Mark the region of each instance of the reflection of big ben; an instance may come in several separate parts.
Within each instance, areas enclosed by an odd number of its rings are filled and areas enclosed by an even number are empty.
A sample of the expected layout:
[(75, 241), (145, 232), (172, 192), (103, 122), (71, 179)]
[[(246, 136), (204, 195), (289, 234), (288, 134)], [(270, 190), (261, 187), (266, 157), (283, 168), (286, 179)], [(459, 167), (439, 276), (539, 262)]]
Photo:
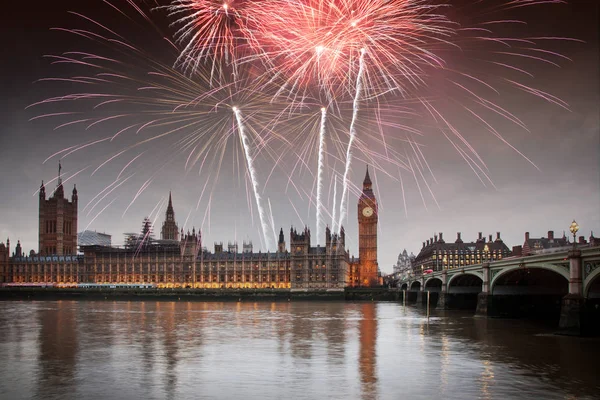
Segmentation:
[(361, 305), (362, 317), (359, 326), (360, 353), (359, 356), (359, 370), (362, 387), (362, 399), (377, 399), (377, 369), (376, 364), (377, 356), (376, 352), (377, 332), (377, 313), (376, 304), (371, 303)]
[(378, 281), (377, 273), (378, 269), (377, 256), (377, 234), (378, 208), (376, 199), (372, 189), (372, 183), (370, 179), (367, 166), (366, 175), (363, 184), (363, 190), (358, 202), (359, 247), (359, 257), (360, 261), (359, 276), (359, 282), (360, 286), (372, 286), (377, 285)]

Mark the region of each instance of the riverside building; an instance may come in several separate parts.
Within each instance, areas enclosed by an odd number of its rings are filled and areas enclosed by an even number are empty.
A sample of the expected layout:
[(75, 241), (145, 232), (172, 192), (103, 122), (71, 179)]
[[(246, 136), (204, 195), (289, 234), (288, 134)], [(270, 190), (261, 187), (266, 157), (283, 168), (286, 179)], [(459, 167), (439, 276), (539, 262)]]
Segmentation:
[(279, 233), (277, 252), (254, 252), (251, 243), (244, 243), (240, 253), (237, 243), (229, 243), (225, 250), (222, 243), (215, 243), (213, 251), (209, 251), (203, 245), (201, 232), (194, 229), (186, 233), (177, 226), (171, 194), (161, 231), (161, 239), (152, 239), (152, 227), (146, 219), (140, 234), (128, 234), (123, 247), (110, 246), (110, 236), (106, 241), (93, 240), (79, 244), (79, 253), (75, 252), (77, 240), (77, 192), (74, 188), (71, 203), (64, 198), (59, 168), (58, 186), (51, 198), (46, 200), (44, 184), (40, 189), (40, 252), (24, 255), (20, 248), (10, 257), (10, 244), (0, 246), (0, 283), (70, 286), (85, 284), (108, 284), (151, 285), (158, 288), (269, 288), (300, 290), (342, 290), (347, 286), (372, 286), (377, 284), (377, 206), (368, 172), (363, 183), (363, 194), (359, 200), (359, 259), (350, 258), (345, 246), (345, 232), (342, 226), (339, 233), (333, 233), (328, 226), (325, 232), (325, 246), (311, 244), (311, 233), (308, 227), (299, 231), (292, 227), (289, 234), (289, 251), (282, 228)]
[(423, 243), (421, 250), (415, 259), (412, 266), (414, 275), (419, 275), (427, 271), (439, 271), (445, 269), (450, 269), (463, 267), (468, 265), (477, 264), (488, 261), (499, 260), (511, 255), (511, 251), (502, 240), (500, 236), (500, 232), (497, 232), (495, 241), (490, 234), (487, 240), (480, 231), (476, 241), (472, 242), (463, 242), (460, 231), (454, 242), (445, 242), (441, 232)]

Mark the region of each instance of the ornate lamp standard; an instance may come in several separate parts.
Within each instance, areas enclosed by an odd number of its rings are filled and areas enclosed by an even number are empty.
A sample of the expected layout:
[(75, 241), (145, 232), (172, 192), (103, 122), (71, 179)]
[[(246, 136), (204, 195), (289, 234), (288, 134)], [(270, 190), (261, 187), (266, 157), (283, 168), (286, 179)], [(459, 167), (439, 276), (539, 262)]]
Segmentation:
[(578, 232), (579, 228), (579, 226), (575, 220), (573, 220), (573, 221), (569, 228), (570, 231), (573, 235), (574, 240), (573, 245), (573, 250), (577, 249), (576, 248), (576, 233)]
[(579, 229), (577, 222), (574, 219), (569, 229), (573, 236), (573, 249), (568, 253), (569, 263), (569, 293), (563, 298), (561, 308), (561, 318), (559, 323), (559, 327), (564, 333), (568, 334), (581, 335), (585, 325), (584, 321), (586, 317), (585, 308), (585, 300), (583, 296), (583, 281), (581, 252), (577, 248), (576, 243), (576, 234)]

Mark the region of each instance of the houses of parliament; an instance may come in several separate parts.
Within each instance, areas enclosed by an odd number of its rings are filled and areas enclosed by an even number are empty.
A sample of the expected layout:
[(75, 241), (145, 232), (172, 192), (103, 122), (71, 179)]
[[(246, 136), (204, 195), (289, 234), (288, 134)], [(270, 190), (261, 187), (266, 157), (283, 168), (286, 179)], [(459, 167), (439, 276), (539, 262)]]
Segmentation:
[(236, 243), (229, 243), (225, 250), (222, 243), (215, 243), (213, 252), (203, 247), (201, 231), (185, 232), (178, 229), (171, 193), (160, 235), (161, 239), (152, 240), (150, 222), (146, 220), (141, 235), (129, 234), (123, 247), (115, 247), (105, 242), (84, 242), (77, 236), (78, 192), (74, 186), (70, 200), (65, 197), (59, 166), (59, 174), (56, 191), (47, 199), (43, 181), (39, 191), (39, 252), (25, 255), (19, 241), (11, 254), (10, 239), (0, 245), (0, 285), (49, 285), (68, 287), (87, 285), (143, 285), (159, 288), (249, 288), (270, 288), (300, 290), (342, 290), (346, 287), (375, 286), (380, 282), (377, 260), (377, 235), (378, 209), (367, 167), (362, 193), (358, 201), (359, 258), (351, 258), (345, 246), (345, 232), (343, 226), (337, 234), (326, 228), (324, 246), (311, 244), (311, 230), (307, 227), (299, 231), (292, 227), (289, 233), (289, 249), (282, 228), (279, 234), (277, 252), (254, 252), (251, 243), (244, 243), (240, 252)]

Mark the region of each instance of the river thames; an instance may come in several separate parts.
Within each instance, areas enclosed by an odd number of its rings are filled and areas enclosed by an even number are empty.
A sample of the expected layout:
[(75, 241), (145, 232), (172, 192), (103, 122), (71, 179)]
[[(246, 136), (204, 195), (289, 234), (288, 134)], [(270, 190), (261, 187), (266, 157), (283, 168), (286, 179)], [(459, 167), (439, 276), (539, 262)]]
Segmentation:
[(292, 399), (590, 399), (600, 397), (600, 339), (555, 336), (550, 329), (525, 321), (476, 318), (465, 312), (436, 312), (428, 321), (422, 310), (391, 303), (304, 302), (270, 303), (59, 301), (2, 301), (0, 305), (0, 397), (4, 399)]

